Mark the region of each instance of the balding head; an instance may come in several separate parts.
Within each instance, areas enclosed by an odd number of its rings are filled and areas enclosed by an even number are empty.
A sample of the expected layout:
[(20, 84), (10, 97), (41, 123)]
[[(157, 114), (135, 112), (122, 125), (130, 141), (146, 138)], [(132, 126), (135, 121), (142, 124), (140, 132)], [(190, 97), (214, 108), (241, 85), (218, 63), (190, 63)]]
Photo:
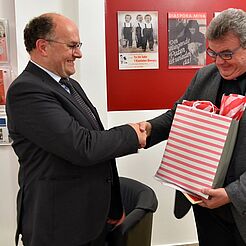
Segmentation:
[(24, 30), (24, 41), (27, 52), (29, 53), (34, 49), (36, 48), (36, 43), (38, 39), (53, 39), (55, 38), (57, 29), (63, 29), (67, 27), (68, 26), (76, 26), (74, 22), (68, 18), (60, 14), (56, 13), (46, 13), (32, 19), (26, 26)]

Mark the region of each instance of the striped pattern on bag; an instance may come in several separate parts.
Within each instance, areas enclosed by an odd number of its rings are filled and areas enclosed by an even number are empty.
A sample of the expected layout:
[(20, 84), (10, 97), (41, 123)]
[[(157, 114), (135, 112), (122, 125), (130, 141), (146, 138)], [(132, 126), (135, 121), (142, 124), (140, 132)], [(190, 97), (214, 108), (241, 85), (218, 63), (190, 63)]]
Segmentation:
[(227, 117), (183, 105), (178, 105), (175, 114), (169, 136), (161, 164), (155, 176), (162, 181), (169, 182), (178, 186), (190, 192), (207, 198), (208, 197), (199, 191), (203, 188), (212, 188), (214, 179), (227, 137), (228, 132), (232, 121), (232, 119)]

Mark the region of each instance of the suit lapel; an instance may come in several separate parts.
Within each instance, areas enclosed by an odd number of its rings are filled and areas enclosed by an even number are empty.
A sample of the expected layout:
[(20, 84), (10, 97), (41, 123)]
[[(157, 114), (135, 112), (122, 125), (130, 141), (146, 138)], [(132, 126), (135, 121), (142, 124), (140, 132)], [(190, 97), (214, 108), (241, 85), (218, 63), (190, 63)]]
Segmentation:
[[(87, 112), (85, 112), (75, 99), (56, 81), (47, 73), (43, 70), (31, 62), (29, 62), (25, 70), (34, 74), (39, 77), (47, 84), (53, 89), (57, 92), (61, 94), (82, 112), (87, 119), (91, 124), (93, 127), (94, 125), (90, 117)], [(84, 92), (80, 86), (78, 86), (71, 78), (74, 87), (75, 87), (77, 91), (85, 101), (95, 116), (101, 128), (103, 129), (103, 126), (98, 114), (96, 110), (91, 103)]]
[(103, 129), (103, 126), (97, 111), (96, 109), (90, 101), (86, 95), (84, 91), (81, 86), (72, 79), (71, 80), (73, 85), (82, 98), (90, 109), (94, 115), (101, 128)]

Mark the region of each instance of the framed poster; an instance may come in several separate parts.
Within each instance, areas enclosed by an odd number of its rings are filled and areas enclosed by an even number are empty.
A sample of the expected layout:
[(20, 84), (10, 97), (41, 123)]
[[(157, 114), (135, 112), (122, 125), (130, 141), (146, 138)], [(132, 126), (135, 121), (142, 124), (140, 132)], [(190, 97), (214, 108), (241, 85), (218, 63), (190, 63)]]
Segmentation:
[(158, 11), (118, 11), (118, 50), (119, 68), (120, 70), (133, 69), (159, 69), (158, 52)]
[(7, 90), (11, 82), (11, 72), (10, 68), (8, 68), (0, 67), (0, 105), (5, 105), (6, 103), (6, 96)]
[(168, 69), (176, 69), (199, 68), (206, 64), (206, 41), (205, 37), (206, 25), (206, 13), (200, 12), (169, 12), (168, 15)]
[(5, 113), (1, 113), (0, 111), (0, 145), (7, 145), (11, 144), (12, 140), (10, 139), (8, 130), (7, 125), (7, 118)]
[(0, 63), (8, 63), (8, 31), (7, 33), (8, 27), (7, 20), (5, 19), (0, 19)]

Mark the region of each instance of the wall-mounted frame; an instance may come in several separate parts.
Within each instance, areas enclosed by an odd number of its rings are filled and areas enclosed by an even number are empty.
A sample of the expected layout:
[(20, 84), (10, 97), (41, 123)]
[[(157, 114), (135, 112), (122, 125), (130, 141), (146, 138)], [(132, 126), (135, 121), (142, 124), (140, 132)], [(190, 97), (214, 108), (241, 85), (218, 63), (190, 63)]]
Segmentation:
[(8, 21), (5, 19), (0, 18), (0, 64), (3, 63), (7, 63), (9, 62), (8, 51)]
[(9, 134), (7, 126), (7, 119), (5, 107), (6, 101), (6, 94), (12, 78), (11, 66), (9, 63), (9, 55), (8, 40), (8, 23), (7, 19), (1, 18), (0, 19), (0, 145), (9, 145), (13, 142), (12, 141), (9, 136)]
[(6, 103), (6, 96), (7, 90), (11, 82), (11, 71), (10, 67), (4, 67), (0, 66), (0, 105), (5, 105)]
[(205, 37), (206, 25), (206, 13), (200, 12), (169, 12), (168, 15), (168, 69), (176, 69), (199, 68), (206, 64), (206, 41)]
[(158, 11), (118, 11), (118, 42), (119, 70), (142, 69), (159, 69), (158, 52)]
[(12, 142), (12, 140), (10, 139), (8, 130), (7, 125), (7, 118), (5, 113), (0, 112), (0, 145), (10, 145)]

